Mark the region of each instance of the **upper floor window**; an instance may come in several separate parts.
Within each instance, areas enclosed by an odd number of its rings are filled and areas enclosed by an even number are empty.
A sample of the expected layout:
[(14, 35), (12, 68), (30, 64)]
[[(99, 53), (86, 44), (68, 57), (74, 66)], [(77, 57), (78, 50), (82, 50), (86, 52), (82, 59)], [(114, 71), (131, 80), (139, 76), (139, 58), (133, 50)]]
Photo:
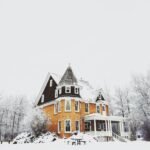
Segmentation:
[(41, 103), (44, 103), (44, 93), (41, 98)]
[(70, 120), (66, 120), (65, 123), (65, 132), (71, 132), (71, 121)]
[(89, 112), (89, 103), (85, 103), (85, 112)]
[(61, 102), (59, 100), (57, 103), (57, 104), (58, 109), (57, 107), (59, 113), (61, 110)]
[(79, 131), (80, 129), (80, 122), (79, 121), (75, 121), (75, 127), (76, 131)]
[(58, 121), (58, 133), (62, 132), (61, 131), (61, 121)]
[(51, 78), (50, 83), (50, 87), (52, 87), (53, 81)]
[(59, 92), (60, 95), (62, 93), (62, 89), (60, 87)]
[(58, 96), (58, 90), (56, 88), (55, 93), (55, 98), (59, 97)]
[(76, 88), (75, 86), (75, 92), (74, 90), (75, 94), (79, 94), (79, 88)]
[(56, 102), (54, 105), (54, 114), (58, 113), (58, 106)]
[(71, 93), (71, 87), (65, 87), (65, 93)]
[(106, 111), (106, 107), (103, 103), (102, 107), (103, 111)]
[(75, 111), (79, 111), (79, 101), (75, 101)]
[(71, 100), (65, 100), (65, 111), (71, 111)]
[(97, 113), (100, 113), (100, 105), (96, 105), (96, 109)]

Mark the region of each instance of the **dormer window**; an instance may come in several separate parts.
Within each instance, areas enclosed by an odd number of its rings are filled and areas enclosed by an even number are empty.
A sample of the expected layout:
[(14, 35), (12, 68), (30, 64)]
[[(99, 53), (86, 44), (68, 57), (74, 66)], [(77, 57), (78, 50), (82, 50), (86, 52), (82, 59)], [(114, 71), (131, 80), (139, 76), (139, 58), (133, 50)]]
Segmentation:
[(75, 92), (74, 90), (75, 94), (79, 94), (79, 88), (76, 88), (75, 86)]
[(100, 105), (96, 105), (96, 109), (97, 113), (100, 113)]
[(59, 92), (60, 95), (62, 93), (62, 89), (60, 87)]
[(71, 87), (65, 87), (65, 93), (71, 93)]
[(44, 103), (44, 93), (41, 98), (41, 103)]
[(106, 107), (104, 103), (102, 106), (103, 111), (107, 110), (106, 109)]
[(53, 81), (51, 78), (50, 83), (50, 87), (52, 87)]

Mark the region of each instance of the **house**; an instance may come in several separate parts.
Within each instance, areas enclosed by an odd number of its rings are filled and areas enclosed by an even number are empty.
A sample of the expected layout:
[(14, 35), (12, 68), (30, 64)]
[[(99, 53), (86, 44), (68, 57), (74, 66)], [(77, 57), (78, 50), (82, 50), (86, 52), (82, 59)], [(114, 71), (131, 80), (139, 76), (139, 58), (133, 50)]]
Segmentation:
[(87, 133), (104, 139), (105, 140), (111, 140), (113, 136), (120, 138), (128, 138), (127, 124), (125, 118), (117, 116), (109, 116), (109, 106), (108, 102), (104, 97), (101, 91), (97, 93), (97, 95), (91, 99), (85, 97), (88, 96), (90, 92), (86, 91), (83, 97), (82, 93), (84, 86), (80, 86), (81, 80), (86, 86), (87, 84), (89, 89), (91, 87), (84, 81), (80, 79), (80, 83), (79, 83), (73, 72), (71, 67), (69, 66), (62, 77), (58, 82), (55, 75), (48, 74), (38, 96), (36, 100), (36, 106), (42, 108), (46, 115), (50, 118), (52, 123), (49, 127), (50, 132), (55, 132), (61, 137), (69, 137), (74, 132), (78, 131)]

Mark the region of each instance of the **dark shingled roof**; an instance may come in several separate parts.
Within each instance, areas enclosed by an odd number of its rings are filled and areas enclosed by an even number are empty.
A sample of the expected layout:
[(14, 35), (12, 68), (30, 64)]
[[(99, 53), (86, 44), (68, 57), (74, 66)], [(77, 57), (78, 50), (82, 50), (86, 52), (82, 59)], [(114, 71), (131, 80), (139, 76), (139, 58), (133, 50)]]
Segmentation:
[(59, 83), (59, 85), (64, 85), (62, 84), (69, 85), (77, 84), (77, 80), (73, 72), (71, 67), (69, 66), (61, 79)]

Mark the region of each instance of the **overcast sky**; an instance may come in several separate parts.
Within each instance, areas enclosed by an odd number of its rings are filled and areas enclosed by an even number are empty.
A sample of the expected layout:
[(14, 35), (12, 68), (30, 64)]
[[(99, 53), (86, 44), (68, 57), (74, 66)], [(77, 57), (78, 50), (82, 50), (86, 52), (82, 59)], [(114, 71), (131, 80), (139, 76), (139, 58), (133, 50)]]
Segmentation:
[(123, 86), (129, 83), (133, 73), (145, 73), (150, 67), (150, 0), (93, 0), (89, 1), (77, 0), (73, 1), (69, 0), (23, 0), (0, 0), (0, 81), (0, 91), (4, 94), (23, 94), (29, 97), (33, 97), (37, 95), (43, 83), (48, 72), (53, 72), (62, 75), (70, 62), (77, 77), (86, 79), (94, 86), (102, 87), (106, 86), (113, 90), (117, 86)]

